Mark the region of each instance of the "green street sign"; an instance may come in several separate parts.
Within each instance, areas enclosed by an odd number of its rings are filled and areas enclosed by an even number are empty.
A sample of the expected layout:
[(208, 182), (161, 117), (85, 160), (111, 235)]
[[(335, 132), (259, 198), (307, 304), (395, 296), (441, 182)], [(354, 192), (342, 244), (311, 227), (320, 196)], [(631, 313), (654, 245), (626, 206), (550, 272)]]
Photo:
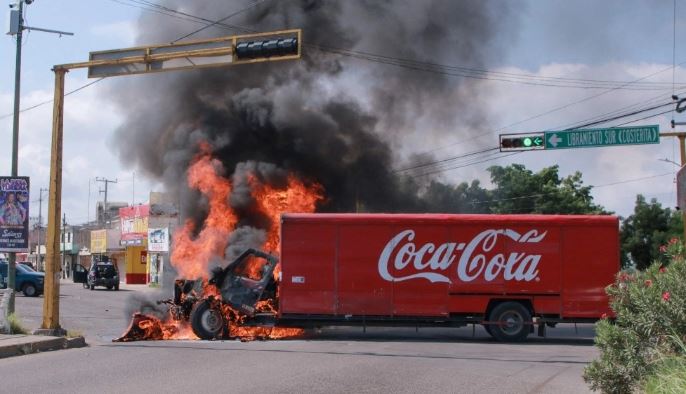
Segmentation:
[(611, 146), (636, 145), (649, 144), (658, 144), (660, 138), (658, 125), (650, 125), (646, 126), (640, 126), (609, 128), (568, 130), (562, 131), (545, 131), (545, 149), (561, 149), (584, 148)]

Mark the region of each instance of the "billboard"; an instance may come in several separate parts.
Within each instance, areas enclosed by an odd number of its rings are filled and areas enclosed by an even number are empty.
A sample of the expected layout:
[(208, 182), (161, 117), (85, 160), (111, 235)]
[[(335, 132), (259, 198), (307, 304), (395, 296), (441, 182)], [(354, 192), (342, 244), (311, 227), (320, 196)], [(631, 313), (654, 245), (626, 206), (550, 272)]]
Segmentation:
[(169, 252), (169, 228), (150, 228), (148, 231), (148, 251), (153, 252)]
[(107, 247), (107, 232), (106, 228), (101, 230), (95, 230), (91, 231), (91, 246), (90, 244), (91, 253), (106, 253)]
[(138, 206), (119, 208), (119, 212), (121, 224), (121, 245), (130, 246), (141, 246), (147, 238), (148, 234), (149, 205), (138, 205)]
[(29, 177), (0, 177), (0, 252), (28, 252), (28, 230), (29, 208)]

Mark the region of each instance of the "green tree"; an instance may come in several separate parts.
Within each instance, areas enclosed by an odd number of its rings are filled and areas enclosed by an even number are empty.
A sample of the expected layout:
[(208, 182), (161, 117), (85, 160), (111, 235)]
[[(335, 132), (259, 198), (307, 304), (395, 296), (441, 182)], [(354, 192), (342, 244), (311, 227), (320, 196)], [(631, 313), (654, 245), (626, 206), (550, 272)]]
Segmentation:
[(637, 195), (634, 213), (622, 221), (620, 236), (622, 265), (625, 267), (633, 265), (638, 269), (642, 270), (648, 267), (653, 262), (661, 259), (660, 246), (668, 243), (671, 238), (681, 238), (683, 231), (683, 222), (681, 213), (662, 206), (657, 200), (653, 199), (648, 203), (643, 195)]
[(481, 187), (479, 180), (474, 180), (469, 184), (464, 182), (454, 186), (435, 181), (432, 181), (427, 188), (423, 199), (427, 207), (426, 212), (465, 213), (490, 213), (488, 202), (491, 198), (491, 192)]
[(510, 213), (519, 214), (528, 213), (551, 214), (596, 214), (607, 213), (602, 206), (594, 204), (591, 194), (592, 186), (583, 186), (582, 175), (579, 171), (562, 179), (559, 175), (559, 169), (557, 165), (545, 168), (535, 174), (520, 164), (513, 164), (507, 167), (495, 166), (488, 168), (492, 182), (497, 186), (492, 192), (493, 199), (490, 208), (493, 213)]

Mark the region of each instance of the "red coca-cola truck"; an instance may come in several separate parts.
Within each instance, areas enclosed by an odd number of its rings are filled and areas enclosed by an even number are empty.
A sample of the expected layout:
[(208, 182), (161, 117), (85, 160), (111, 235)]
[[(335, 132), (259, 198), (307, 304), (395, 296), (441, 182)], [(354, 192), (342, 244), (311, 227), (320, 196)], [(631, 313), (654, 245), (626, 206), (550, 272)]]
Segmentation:
[[(221, 289), (222, 300), (244, 316), (243, 324), (263, 324), (268, 321), (281, 326), (301, 327), (347, 325), (460, 326), (467, 324), (482, 324), (493, 337), (502, 341), (522, 341), (537, 327), (541, 335), (547, 327), (563, 322), (593, 322), (610, 312), (605, 287), (611, 284), (619, 268), (618, 218), (613, 216), (400, 214), (284, 214), (281, 221), (280, 273), (277, 281), (271, 275), (278, 259), (262, 252), (249, 251), (224, 269), (216, 272), (211, 282)], [(212, 303), (206, 301), (194, 306), (190, 318), (194, 331), (202, 338), (215, 338), (225, 325), (219, 312), (213, 312)], [(247, 257), (265, 259), (261, 278), (247, 278), (243, 267)], [(259, 301), (269, 298), (278, 293), (278, 306), (275, 312), (264, 314), (255, 308)]]

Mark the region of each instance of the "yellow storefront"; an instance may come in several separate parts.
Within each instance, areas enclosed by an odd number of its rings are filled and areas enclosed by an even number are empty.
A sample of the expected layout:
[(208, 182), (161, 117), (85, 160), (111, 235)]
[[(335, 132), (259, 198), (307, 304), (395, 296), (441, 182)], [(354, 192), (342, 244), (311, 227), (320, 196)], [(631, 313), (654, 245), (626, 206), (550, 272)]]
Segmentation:
[(147, 258), (147, 246), (127, 246), (125, 254), (126, 264), (126, 284), (146, 284), (148, 280), (147, 267), (148, 267)]
[(125, 264), (126, 268), (125, 279), (127, 284), (144, 284), (148, 283), (148, 260), (147, 243), (149, 211), (149, 205), (139, 205), (137, 206), (120, 208), (121, 234), (121, 245), (125, 247)]

